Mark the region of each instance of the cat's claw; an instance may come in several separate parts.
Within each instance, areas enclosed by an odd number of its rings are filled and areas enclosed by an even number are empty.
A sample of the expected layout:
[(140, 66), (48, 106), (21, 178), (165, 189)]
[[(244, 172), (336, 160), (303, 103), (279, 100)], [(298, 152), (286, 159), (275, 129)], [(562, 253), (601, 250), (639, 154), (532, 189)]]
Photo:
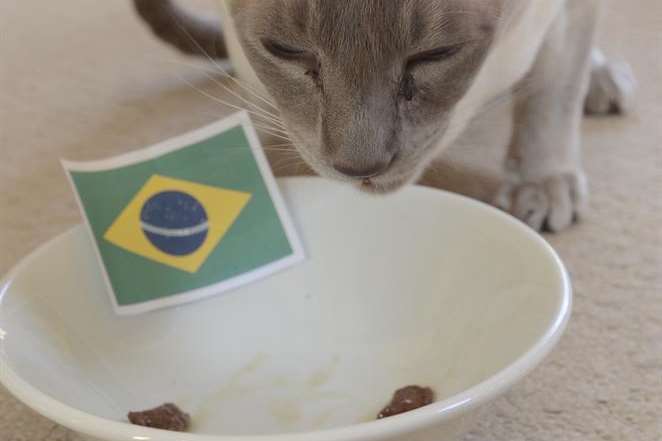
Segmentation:
[(631, 109), (636, 83), (635, 77), (631, 68), (626, 62), (620, 62), (604, 61), (596, 65), (592, 68), (589, 90), (585, 100), (585, 113), (589, 115), (598, 115), (621, 114), (628, 112)]
[(520, 219), (532, 228), (538, 231), (546, 229), (552, 232), (559, 232), (570, 226), (583, 213), (587, 198), (586, 180), (582, 172), (574, 173), (559, 173), (537, 182), (510, 182), (503, 184), (494, 201), (496, 206)]

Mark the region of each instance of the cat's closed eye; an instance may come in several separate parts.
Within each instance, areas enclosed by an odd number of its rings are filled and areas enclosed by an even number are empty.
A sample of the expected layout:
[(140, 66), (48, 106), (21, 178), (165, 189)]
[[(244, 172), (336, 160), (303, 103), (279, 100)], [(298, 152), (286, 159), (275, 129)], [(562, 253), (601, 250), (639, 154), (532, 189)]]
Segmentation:
[(457, 44), (455, 45), (445, 46), (426, 51), (410, 56), (407, 60), (406, 64), (407, 70), (421, 64), (439, 62), (447, 60), (458, 54), (462, 50), (463, 46), (462, 44)]
[(263, 39), (262, 43), (265, 49), (272, 55), (278, 58), (285, 60), (292, 61), (301, 60), (305, 58), (310, 54), (306, 51), (302, 49), (296, 48), (280, 42), (274, 40), (268, 39)]
[(400, 95), (407, 101), (412, 101), (418, 91), (414, 77), (411, 72), (412, 69), (419, 65), (444, 61), (450, 59), (462, 50), (463, 46), (462, 44), (440, 47), (432, 50), (421, 52), (410, 57), (406, 60), (405, 71), (400, 84)]
[(318, 58), (312, 53), (306, 50), (297, 48), (271, 39), (263, 39), (262, 44), (267, 51), (276, 58), (286, 61), (300, 64), (304, 66), (305, 68), (304, 74), (312, 79), (318, 87), (321, 87), (320, 72), (320, 64)]

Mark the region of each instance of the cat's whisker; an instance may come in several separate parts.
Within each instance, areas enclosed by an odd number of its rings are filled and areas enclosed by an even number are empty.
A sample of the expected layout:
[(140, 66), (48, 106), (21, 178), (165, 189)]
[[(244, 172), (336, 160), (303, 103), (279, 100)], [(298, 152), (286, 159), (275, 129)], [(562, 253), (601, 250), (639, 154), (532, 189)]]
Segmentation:
[(307, 164), (303, 160), (295, 158), (294, 160), (278, 161), (272, 164), (272, 170), (276, 173), (281, 172), (287, 169), (294, 169), (293, 171), (296, 173), (300, 172), (302, 167), (307, 167)]
[(216, 68), (220, 72), (225, 76), (229, 78), (238, 85), (256, 97), (270, 106), (277, 111), (280, 110), (271, 101), (264, 97), (251, 87), (250, 87), (232, 76), (213, 58), (207, 52), (179, 21), (175, 16), (175, 22), (180, 29), (187, 37)]
[(263, 129), (258, 127), (259, 129), (263, 131), (269, 135), (283, 140), (287, 140), (288, 138), (283, 137), (283, 136), (267, 132)]
[[(298, 150), (285, 150), (281, 152), (282, 151), (274, 150), (280, 154), (281, 153), (285, 153), (288, 155), (283, 155), (283, 157), (301, 157), (300, 152), (296, 151)], [(269, 149), (269, 151), (274, 151), (270, 149)]]
[[(257, 115), (253, 115), (258, 122), (265, 124), (271, 130), (276, 130), (281, 132), (281, 133), (289, 136), (289, 133), (285, 130), (278, 126), (272, 125), (271, 121), (261, 119), (261, 116)], [(215, 118), (221, 118), (227, 115), (215, 113), (202, 111), (198, 113), (212, 116)], [(248, 110), (241, 107), (239, 105), (234, 107), (242, 110)], [(291, 145), (291, 141), (290, 143), (284, 145)], [(223, 104), (226, 105), (231, 105), (229, 104)]]
[(290, 168), (300, 165), (303, 161), (299, 158), (295, 157), (283, 158), (278, 157), (274, 158), (272, 157), (270, 161), (271, 166), (274, 172), (282, 171), (283, 169)]
[[(291, 149), (284, 149), (272, 148), (268, 146), (262, 146), (263, 150), (271, 152), (278, 152), (278, 154), (297, 154), (298, 156), (298, 151)], [(223, 145), (219, 147), (225, 150), (244, 150), (248, 148), (247, 146), (233, 146)]]
[[(248, 113), (257, 117), (263, 117), (259, 113), (230, 103), (215, 96), (196, 86), (196, 85), (179, 75), (180, 80), (184, 82), (199, 93), (209, 98), (218, 103), (231, 108), (242, 111), (246, 111)], [(275, 127), (266, 127), (267, 130), (276, 130), (274, 129), (282, 130), (279, 128)], [(283, 139), (288, 140), (290, 139), (280, 136)]]
[(283, 123), (279, 120), (271, 119), (273, 118), (268, 118), (264, 116), (260, 116), (261, 121), (260, 122), (267, 124), (275, 129), (284, 133), (288, 133), (287, 129)]
[[(252, 123), (257, 128), (271, 136), (276, 137), (287, 142), (276, 144), (268, 144), (263, 147), (268, 148), (274, 147), (275, 148), (283, 147), (283, 151), (289, 150), (296, 151), (291, 140), (286, 132), (281, 132), (281, 134), (274, 132), (276, 128), (268, 126), (264, 126), (260, 124)], [(201, 114), (211, 115), (216, 118), (225, 116), (209, 112), (201, 112)], [(199, 92), (201, 90), (196, 90)]]
[(247, 83), (235, 77), (230, 74), (220, 65), (212, 59), (212, 62), (215, 68), (215, 71), (221, 73), (224, 77), (229, 79), (251, 95), (270, 107), (277, 112), (281, 111), (280, 110), (275, 103), (260, 93), (253, 87)]
[(275, 103), (261, 94), (253, 87), (229, 74), (224, 68), (216, 63), (215, 62), (216, 70), (232, 81), (240, 87), (249, 93), (253, 96), (267, 105), (277, 112), (280, 112), (280, 110)]
[(267, 143), (266, 145), (270, 147), (290, 147), (294, 148), (294, 144), (290, 142), (286, 143), (278, 143), (280, 144)]
[(267, 110), (246, 98), (241, 95), (224, 84), (208, 72), (206, 68), (190, 63), (181, 62), (172, 60), (166, 60), (166, 62), (183, 65), (197, 69), (203, 72), (205, 76), (215, 83), (218, 86), (222, 88), (231, 95), (239, 99), (247, 105), (253, 108), (255, 112), (260, 114), (263, 118), (268, 120), (276, 125), (280, 126), (281, 128), (285, 128), (279, 116)]
[(293, 158), (278, 158), (282, 160), (274, 162), (273, 167), (276, 169), (287, 167), (290, 167), (298, 165), (305, 165), (305, 163), (302, 159), (295, 157), (291, 157)]
[(275, 125), (269, 121), (256, 117), (253, 122), (256, 127), (260, 127), (261, 129), (268, 130), (272, 133), (278, 134), (287, 138), (284, 140), (290, 143), (292, 142), (289, 136), (289, 132), (285, 129)]
[(298, 150), (297, 150), (293, 148), (281, 148), (268, 146), (264, 146), (263, 149), (266, 151), (282, 152), (293, 153), (299, 154)]
[(205, 70), (204, 74), (209, 78), (216, 84), (233, 96), (239, 99), (246, 104), (251, 107), (263, 114), (265, 119), (268, 119), (276, 124), (282, 126), (284, 129), (284, 125), (279, 115), (276, 114), (258, 105), (254, 102), (249, 99), (245, 98), (239, 93), (236, 92), (222, 82), (218, 80), (211, 75)]
[(283, 153), (287, 153), (298, 154), (298, 151), (294, 149), (282, 148), (276, 148), (268, 146), (264, 146), (263, 148), (265, 151)]
[(273, 132), (281, 134), (281, 135), (289, 137), (289, 132), (286, 130), (279, 127), (275, 126), (268, 121), (260, 120), (255, 122), (259, 123), (262, 127), (263, 127)]
[(280, 143), (265, 142), (265, 146), (274, 147), (289, 147), (294, 148), (294, 144), (290, 142), (284, 143), (286, 142)]
[(260, 124), (253, 123), (254, 126), (262, 131), (267, 134), (274, 137), (278, 138), (282, 140), (288, 141), (290, 140), (287, 136), (286, 134), (280, 134), (271, 130), (269, 127), (260, 125)]

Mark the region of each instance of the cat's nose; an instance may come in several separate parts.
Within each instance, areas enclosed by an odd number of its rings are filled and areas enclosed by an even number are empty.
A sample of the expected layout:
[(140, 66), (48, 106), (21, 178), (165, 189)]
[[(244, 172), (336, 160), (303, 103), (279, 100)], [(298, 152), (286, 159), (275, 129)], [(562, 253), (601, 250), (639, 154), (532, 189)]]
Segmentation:
[(391, 162), (380, 162), (368, 167), (362, 167), (348, 166), (338, 163), (334, 164), (334, 169), (339, 172), (346, 176), (358, 179), (366, 179), (375, 177), (383, 173), (389, 166)]

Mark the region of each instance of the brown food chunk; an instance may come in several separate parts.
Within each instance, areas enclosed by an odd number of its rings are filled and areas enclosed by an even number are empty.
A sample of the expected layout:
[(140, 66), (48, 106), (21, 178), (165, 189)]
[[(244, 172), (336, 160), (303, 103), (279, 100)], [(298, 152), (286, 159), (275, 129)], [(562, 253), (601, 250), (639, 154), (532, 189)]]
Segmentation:
[(390, 403), (378, 414), (377, 418), (380, 419), (400, 414), (425, 406), (434, 402), (435, 398), (434, 392), (431, 388), (412, 385), (401, 388), (396, 391)]
[(168, 403), (153, 409), (144, 411), (128, 412), (128, 420), (133, 424), (148, 427), (179, 432), (183, 432), (187, 431), (190, 425), (190, 416), (179, 409), (175, 404)]

